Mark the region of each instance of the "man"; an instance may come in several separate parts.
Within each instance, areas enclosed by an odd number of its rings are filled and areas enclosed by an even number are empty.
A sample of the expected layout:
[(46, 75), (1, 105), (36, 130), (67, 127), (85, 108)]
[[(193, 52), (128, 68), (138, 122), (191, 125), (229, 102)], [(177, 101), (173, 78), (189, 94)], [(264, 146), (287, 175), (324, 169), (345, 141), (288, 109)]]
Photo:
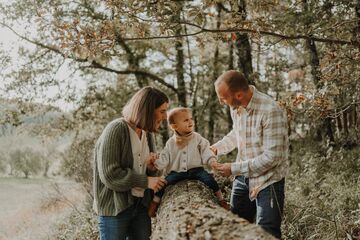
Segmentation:
[(265, 94), (261, 93), (254, 86), (249, 85), (243, 74), (236, 71), (229, 71), (222, 74), (215, 82), (215, 89), (218, 97), (221, 104), (227, 104), (231, 109), (231, 114), (233, 122), (233, 129), (221, 140), (214, 144), (211, 148), (216, 155), (220, 155), (228, 153), (237, 147), (238, 151), (237, 157), (234, 163), (217, 164), (216, 168), (219, 173), (224, 176), (235, 176), (232, 189), (231, 198), (231, 208), (232, 212), (252, 223), (256, 216), (256, 223), (277, 238), (281, 238), (281, 224), (284, 201), (284, 178), (288, 171), (288, 153), (287, 120), (285, 113), (273, 99)]

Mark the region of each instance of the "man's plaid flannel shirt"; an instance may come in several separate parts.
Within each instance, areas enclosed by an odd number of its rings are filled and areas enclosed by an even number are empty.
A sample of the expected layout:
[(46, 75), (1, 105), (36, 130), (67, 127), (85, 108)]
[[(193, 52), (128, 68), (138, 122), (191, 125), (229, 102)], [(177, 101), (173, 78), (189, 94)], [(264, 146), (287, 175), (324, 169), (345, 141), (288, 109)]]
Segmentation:
[(213, 145), (217, 150), (219, 155), (227, 154), (235, 148), (238, 147), (238, 154), (235, 162), (231, 164), (231, 170), (233, 175), (242, 175), (249, 178), (249, 196), (251, 200), (254, 200), (260, 191), (275, 182), (279, 181), (284, 178), (288, 171), (288, 137), (287, 118), (284, 110), (269, 96), (258, 91), (254, 86), (250, 86), (253, 91), (253, 96), (246, 108), (241, 107), (231, 110), (231, 114), (233, 122), (233, 129), (221, 140)]

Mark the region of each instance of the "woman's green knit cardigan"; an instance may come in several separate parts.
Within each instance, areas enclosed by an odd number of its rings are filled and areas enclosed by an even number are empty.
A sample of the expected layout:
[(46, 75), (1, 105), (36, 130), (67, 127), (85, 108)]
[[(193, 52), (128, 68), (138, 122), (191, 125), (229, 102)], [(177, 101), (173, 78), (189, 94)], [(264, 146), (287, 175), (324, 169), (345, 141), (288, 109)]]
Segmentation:
[[(135, 187), (147, 188), (147, 175), (153, 176), (157, 174), (157, 172), (147, 172), (148, 175), (135, 173), (133, 169), (133, 159), (130, 136), (128, 126), (124, 119), (120, 118), (109, 123), (104, 129), (95, 146), (94, 155), (93, 185), (94, 195), (94, 201), (93, 206), (96, 213), (101, 216), (115, 216), (134, 203), (134, 200), (130, 190)], [(147, 133), (147, 137), (149, 145), (150, 151), (154, 153), (154, 139), (152, 134)], [(146, 195), (148, 195), (149, 191), (145, 191)], [(147, 198), (151, 198), (151, 196), (147, 196)]]

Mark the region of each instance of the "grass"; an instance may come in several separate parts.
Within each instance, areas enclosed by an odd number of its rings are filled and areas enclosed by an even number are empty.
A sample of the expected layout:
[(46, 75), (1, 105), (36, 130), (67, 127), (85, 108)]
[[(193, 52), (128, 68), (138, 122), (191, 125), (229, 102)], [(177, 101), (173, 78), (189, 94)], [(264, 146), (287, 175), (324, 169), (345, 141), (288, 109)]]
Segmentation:
[(53, 182), (53, 179), (49, 178), (38, 177), (30, 178), (25, 178), (15, 177), (9, 176), (11, 177), (0, 177), (0, 184), (4, 183), (15, 184), (34, 184), (49, 183)]
[(73, 182), (61, 179), (37, 178), (32, 178), (28, 179), (11, 177), (0, 177), (0, 206), (2, 210), (0, 221), (0, 239), (54, 239), (49, 237), (52, 233), (52, 226), (62, 221), (69, 215), (73, 208), (81, 204), (84, 198), (85, 194), (78, 184)]
[(4, 183), (17, 184), (17, 183), (22, 184), (43, 184), (60, 183), (58, 182), (65, 183), (71, 183), (72, 181), (68, 179), (64, 178), (56, 177), (57, 178), (47, 177), (41, 177), (39, 176), (26, 178), (22, 177), (8, 176), (1, 176), (0, 179), (0, 184)]
[(351, 150), (345, 150), (340, 148), (336, 149), (326, 146), (321, 146), (308, 140), (308, 142), (294, 143), (294, 151), (290, 156), (291, 169), (286, 184), (286, 198), (284, 222), (283, 227), (284, 239), (360, 239), (360, 179), (359, 175), (360, 169), (360, 148), (355, 148)]

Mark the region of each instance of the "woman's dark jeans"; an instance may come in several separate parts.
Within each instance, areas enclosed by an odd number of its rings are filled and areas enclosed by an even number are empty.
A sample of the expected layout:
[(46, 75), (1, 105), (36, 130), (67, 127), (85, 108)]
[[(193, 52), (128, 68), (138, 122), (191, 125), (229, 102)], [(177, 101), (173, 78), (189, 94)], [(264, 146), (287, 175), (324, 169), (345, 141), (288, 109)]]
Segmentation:
[(120, 213), (116, 216), (98, 216), (98, 222), (100, 233), (100, 239), (103, 240), (146, 240), (150, 238), (151, 232), (151, 222), (150, 218), (147, 213), (147, 208), (141, 204), (141, 198), (137, 198), (134, 204)]

